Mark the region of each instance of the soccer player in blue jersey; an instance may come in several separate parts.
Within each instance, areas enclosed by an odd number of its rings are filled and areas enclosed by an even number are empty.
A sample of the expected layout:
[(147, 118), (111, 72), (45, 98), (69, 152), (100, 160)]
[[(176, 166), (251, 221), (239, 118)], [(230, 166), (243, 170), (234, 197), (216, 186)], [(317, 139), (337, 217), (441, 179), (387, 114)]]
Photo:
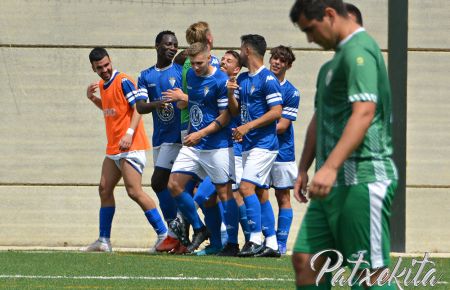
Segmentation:
[[(276, 234), (280, 253), (285, 255), (287, 241), (293, 217), (293, 213), (290, 198), (290, 191), (294, 186), (297, 176), (297, 167), (295, 163), (295, 155), (294, 132), (292, 122), (296, 120), (300, 98), (299, 91), (285, 78), (287, 70), (291, 68), (292, 64), (295, 60), (295, 56), (290, 47), (281, 45), (271, 49), (270, 65), (270, 69), (275, 75), (281, 84), (283, 102), (282, 117), (278, 120), (276, 129), (279, 143), (279, 152), (270, 173), (270, 184), (275, 189), (275, 193), (279, 209), (278, 217), (277, 230)], [(260, 205), (263, 207), (268, 205)]]
[[(243, 170), (242, 165), (242, 143), (235, 140), (233, 140), (233, 145), (235, 161), (235, 169), (236, 183), (232, 185), (233, 193), (234, 196), (239, 208), (239, 219), (241, 227), (245, 237), (245, 241), (248, 241), (250, 235), (247, 217), (245, 204), (242, 197), (239, 192), (239, 187), (242, 175)], [(231, 79), (235, 79), (239, 73), (241, 69), (242, 65), (239, 53), (232, 50), (230, 50), (225, 52), (224, 56), (221, 59), (221, 70), (225, 72)], [(241, 123), (240, 115), (239, 115), (232, 118), (230, 122), (230, 127), (235, 128), (240, 127)]]
[[(215, 186), (211, 183), (211, 179), (207, 176), (197, 188), (195, 199), (196, 203), (202, 210), (205, 216), (205, 223), (207, 223), (208, 229), (211, 232), (210, 243), (206, 251), (201, 251), (197, 254), (211, 253), (219, 251), (222, 247), (222, 243), (219, 243), (215, 238), (215, 234), (212, 233), (220, 232), (220, 220), (217, 227), (217, 209), (219, 209), (222, 217), (223, 215), (223, 209), (217, 206), (212, 199), (208, 199), (215, 193)], [(186, 51), (181, 51), (175, 58), (175, 62), (183, 66), (182, 77), (182, 90), (178, 89), (170, 90), (164, 93), (165, 97), (172, 101), (177, 101), (177, 105), (181, 110), (181, 123), (180, 127), (181, 133), (181, 139), (183, 140), (187, 133), (189, 124), (189, 113), (187, 107), (187, 98), (188, 100), (186, 77), (188, 71), (191, 67), (190, 59), (187, 56)], [(203, 21), (199, 21), (190, 25), (186, 31), (186, 42), (190, 45), (196, 42), (204, 43), (210, 52), (213, 47), (213, 36), (208, 23)], [(217, 57), (211, 55), (210, 65), (219, 68), (220, 63)], [(177, 217), (169, 226), (169, 228), (181, 228), (180, 221)], [(191, 180), (186, 187), (193, 188), (197, 181)], [(207, 203), (205, 204), (206, 199)]]
[[(154, 130), (152, 138), (154, 170), (151, 180), (151, 184), (152, 188), (158, 197), (161, 210), (167, 223), (169, 223), (177, 217), (177, 207), (175, 202), (167, 188), (167, 185), (171, 169), (181, 147), (180, 128), (180, 111), (175, 104), (164, 99), (162, 93), (166, 91), (181, 87), (181, 77), (182, 67), (172, 61), (178, 50), (178, 42), (175, 34), (171, 31), (162, 31), (156, 36), (155, 43), (157, 55), (157, 61), (155, 65), (141, 72), (138, 81), (139, 96), (137, 98), (137, 109), (139, 113), (144, 114), (152, 112)], [(169, 251), (178, 246), (179, 242), (173, 232), (169, 231), (169, 237), (159, 244), (155, 246), (154, 251)]]
[(209, 175), (215, 185), (217, 194), (224, 205), (224, 222), (230, 230), (228, 234), (229, 238), (228, 243), (235, 241), (234, 248), (238, 249), (237, 236), (238, 219), (237, 214), (237, 206), (231, 191), (231, 184), (234, 180), (234, 161), (230, 130), (228, 126), (229, 121), (227, 91), (226, 87), (227, 75), (215, 67), (210, 65), (210, 53), (207, 46), (203, 43), (193, 43), (187, 51), (192, 67), (187, 74), (188, 105), (190, 120), (190, 128), (188, 134), (184, 139), (183, 145), (173, 167), (169, 180), (169, 189), (176, 200), (179, 208), (191, 224), (194, 230), (192, 242), (188, 247), (189, 252), (197, 249), (203, 241), (208, 238), (208, 231), (198, 216), (192, 196), (184, 190), (186, 184), (194, 176), (202, 179)]
[(230, 79), (228, 83), (229, 109), (232, 115), (237, 116), (240, 111), (242, 125), (233, 130), (233, 138), (242, 142), (243, 172), (239, 190), (244, 199), (247, 210), (247, 217), (251, 232), (249, 240), (237, 255), (243, 257), (262, 255), (266, 256), (278, 250), (275, 232), (268, 234), (265, 243), (266, 248), (262, 243), (262, 234), (261, 217), (274, 220), (273, 210), (267, 208), (265, 212), (261, 211), (261, 203), (265, 203), (267, 198), (264, 194), (264, 189), (269, 187), (268, 180), (269, 172), (278, 153), (278, 140), (276, 134), (276, 120), (281, 117), (282, 105), (282, 97), (280, 84), (274, 75), (263, 64), (263, 59), (267, 45), (263, 36), (251, 34), (241, 36), (241, 51), (240, 55), (242, 63), (249, 71), (241, 74), (236, 80)]

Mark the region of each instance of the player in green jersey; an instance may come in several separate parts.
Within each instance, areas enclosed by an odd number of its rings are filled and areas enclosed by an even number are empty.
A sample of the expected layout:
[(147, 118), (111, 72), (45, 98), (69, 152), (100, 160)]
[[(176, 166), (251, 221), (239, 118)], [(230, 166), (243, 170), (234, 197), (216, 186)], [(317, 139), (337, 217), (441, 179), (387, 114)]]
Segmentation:
[[(389, 82), (382, 54), (377, 44), (348, 14), (343, 2), (339, 0), (297, 0), (292, 8), (290, 18), (306, 34), (309, 42), (315, 42), (327, 50), (332, 49), (336, 52), (332, 60), (323, 67), (318, 78), (316, 98), (316, 110), (308, 128), (307, 135), (299, 167), (299, 175), (294, 189), (296, 198), (300, 200), (300, 194), (307, 190), (311, 201), (301, 227), (294, 250), (293, 261), (298, 289), (330, 289), (331, 285), (329, 277), (320, 275), (320, 269), (326, 266), (327, 257), (322, 255), (316, 261), (313, 268), (309, 263), (315, 253), (329, 249), (339, 250), (346, 262), (360, 258), (367, 262), (359, 266), (359, 273), (371, 273), (370, 278), (363, 281), (362, 285), (353, 285), (352, 289), (388, 289), (396, 288), (382, 279), (377, 285), (377, 277), (389, 264), (390, 243), (389, 238), (389, 226), (390, 208), (396, 187), (397, 173), (392, 159), (391, 128), (391, 96)], [(307, 189), (308, 177), (307, 172), (315, 158), (316, 164), (316, 172)]]

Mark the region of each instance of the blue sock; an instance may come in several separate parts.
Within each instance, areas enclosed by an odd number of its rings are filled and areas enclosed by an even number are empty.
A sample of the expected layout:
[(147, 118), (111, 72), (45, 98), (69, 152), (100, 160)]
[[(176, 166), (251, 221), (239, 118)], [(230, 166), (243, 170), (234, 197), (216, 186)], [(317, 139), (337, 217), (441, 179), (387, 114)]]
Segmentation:
[(245, 204), (244, 204), (239, 207), (239, 219), (241, 227), (245, 237), (245, 241), (248, 241), (250, 237), (250, 232), (247, 217), (246, 208)]
[(177, 205), (174, 198), (171, 195), (168, 189), (166, 189), (156, 194), (159, 200), (159, 205), (164, 217), (164, 218), (168, 223), (175, 219), (177, 215)]
[(260, 203), (256, 194), (252, 194), (252, 195), (245, 197), (244, 196), (244, 201), (247, 211), (247, 218), (250, 232), (253, 233), (257, 233), (261, 232), (261, 207)]
[(286, 246), (293, 218), (293, 212), (292, 208), (282, 208), (279, 210), (278, 221), (278, 226), (276, 236), (277, 234), (277, 239), (278, 243), (284, 246)]
[(164, 223), (157, 209), (155, 208), (145, 211), (145, 215), (150, 224), (152, 225), (158, 235), (162, 234), (167, 233), (167, 228)]
[(188, 193), (192, 196), (193, 194), (193, 192), (197, 183), (197, 181), (193, 179), (189, 180), (185, 186), (185, 187), (184, 191)]
[(108, 238), (110, 238), (111, 229), (113, 217), (115, 212), (115, 208), (114, 206), (112, 207), (102, 207), (100, 208), (99, 217), (99, 237)]
[[(223, 229), (221, 224), (221, 235), (222, 245), (225, 246), (227, 244), (228, 240), (228, 236), (226, 228), (226, 224), (224, 228)], [(224, 225), (223, 221), (225, 220), (224, 214), (224, 210), (223, 205), (220, 201), (218, 204), (221, 216), (222, 222)]]
[(221, 235), (221, 226), (222, 220), (220, 212), (218, 205), (216, 205), (212, 207), (205, 207), (203, 211), (204, 213), (205, 219), (205, 223), (210, 233), (210, 242), (211, 246), (217, 248), (221, 248), (222, 246)]
[(192, 226), (194, 230), (200, 229), (200, 228), (204, 226), (199, 217), (197, 211), (194, 201), (191, 195), (187, 192), (182, 192), (181, 194), (176, 197), (175, 198), (178, 208), (184, 216)]
[(236, 202), (234, 198), (231, 199), (226, 201), (221, 201), (222, 206), (224, 210), (224, 221), (226, 226), (228, 238), (228, 242), (237, 244), (238, 242), (239, 219), (238, 212), (238, 207)]
[(267, 200), (267, 201), (261, 204), (261, 218), (262, 230), (264, 237), (268, 237), (276, 235), (275, 226), (275, 219), (273, 211), (271, 204), (269, 200)]
[(195, 202), (199, 205), (203, 205), (203, 203), (209, 199), (216, 191), (215, 185), (211, 182), (211, 180), (209, 176), (207, 176), (200, 184), (198, 187), (194, 197)]

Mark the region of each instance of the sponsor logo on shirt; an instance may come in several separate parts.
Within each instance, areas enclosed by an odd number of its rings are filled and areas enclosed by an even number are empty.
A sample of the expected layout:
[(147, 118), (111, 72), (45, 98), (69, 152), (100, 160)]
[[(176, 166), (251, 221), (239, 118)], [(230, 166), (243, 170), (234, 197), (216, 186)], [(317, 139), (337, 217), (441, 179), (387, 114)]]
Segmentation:
[(103, 109), (104, 116), (107, 117), (112, 117), (116, 115), (116, 110), (113, 108), (105, 108), (107, 109)]
[(202, 123), (203, 119), (203, 114), (199, 106), (197, 105), (193, 105), (190, 110), (190, 118), (191, 124), (196, 127), (197, 127)]
[(168, 122), (172, 120), (174, 116), (174, 108), (172, 103), (168, 103), (163, 107), (158, 108), (157, 113), (158, 117), (164, 122)]

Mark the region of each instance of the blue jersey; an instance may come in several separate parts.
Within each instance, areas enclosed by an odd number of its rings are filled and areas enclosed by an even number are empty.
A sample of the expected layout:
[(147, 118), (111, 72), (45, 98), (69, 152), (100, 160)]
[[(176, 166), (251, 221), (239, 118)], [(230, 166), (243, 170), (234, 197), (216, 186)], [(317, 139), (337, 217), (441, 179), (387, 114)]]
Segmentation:
[[(161, 93), (170, 89), (181, 88), (182, 84), (182, 66), (181, 66), (173, 62), (170, 66), (160, 69), (155, 66), (153, 66), (141, 72), (138, 81), (139, 96), (138, 99), (149, 99), (150, 102), (161, 100), (163, 97)], [(180, 111), (176, 106), (176, 102), (167, 104), (164, 108), (157, 109), (152, 113), (154, 130), (152, 140), (153, 146), (156, 147), (164, 143), (181, 143), (180, 130)]]
[[(283, 102), (282, 109), (282, 117), (291, 121), (295, 121), (296, 120), (300, 98), (299, 92), (288, 80), (284, 80), (281, 84)], [(276, 159), (276, 162), (286, 162), (295, 161), (295, 155), (294, 132), (293, 125), (292, 122), (284, 133), (278, 135), (279, 148), (279, 152)]]
[[(242, 142), (238, 142), (233, 139), (233, 146), (234, 156), (242, 156)], [(238, 117), (233, 117), (230, 122), (230, 128), (236, 128), (240, 126), (241, 125), (241, 121), (240, 116), (236, 116)]]
[[(229, 77), (218, 68), (214, 67), (213, 73), (207, 76), (197, 76), (191, 68), (186, 75), (188, 96), (188, 106), (190, 122), (190, 126), (189, 133), (196, 132), (206, 127), (210, 124), (220, 115), (220, 111), (228, 109), (228, 101), (226, 83)], [(201, 141), (193, 147), (200, 150), (207, 150), (231, 147), (231, 131), (228, 125), (220, 130), (201, 139)]]
[[(259, 118), (269, 111), (271, 107), (282, 104), (282, 97), (280, 85), (275, 75), (263, 66), (258, 71), (253, 74), (247, 72), (243, 73), (236, 79), (239, 86), (239, 90), (235, 90), (235, 96), (239, 101), (241, 109), (241, 123), (245, 124), (251, 121)], [(263, 127), (257, 128), (248, 132), (243, 139), (242, 149), (244, 152), (256, 148), (266, 149), (272, 151), (278, 150), (278, 141), (276, 133), (276, 121), (273, 122)]]

